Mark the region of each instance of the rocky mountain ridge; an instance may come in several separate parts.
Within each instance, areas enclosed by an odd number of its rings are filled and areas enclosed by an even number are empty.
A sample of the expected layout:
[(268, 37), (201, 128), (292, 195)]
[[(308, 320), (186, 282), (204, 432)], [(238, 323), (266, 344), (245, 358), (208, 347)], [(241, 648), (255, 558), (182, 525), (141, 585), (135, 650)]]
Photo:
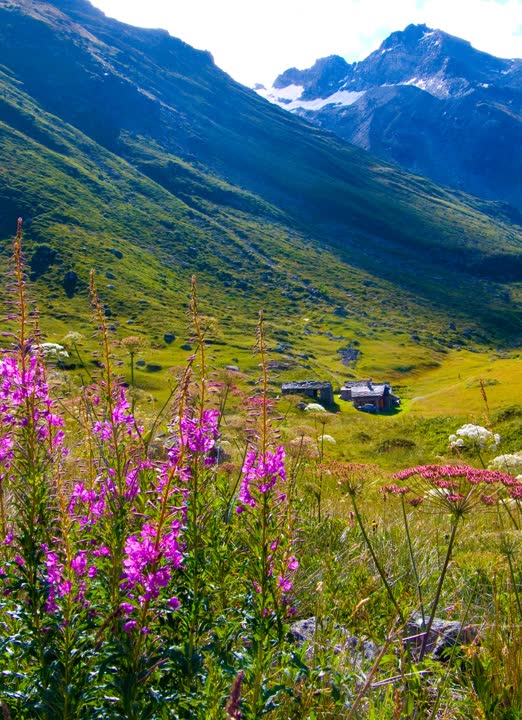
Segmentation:
[(522, 207), (522, 181), (519, 170), (522, 160), (522, 59), (502, 59), (474, 49), (469, 42), (423, 25), (410, 25), (404, 31), (392, 33), (377, 50), (362, 61), (350, 64), (337, 55), (318, 60), (311, 69), (304, 70), (290, 69), (278, 76), (272, 89), (256, 88), (261, 95), (292, 112), (387, 160), (446, 185), (489, 199), (507, 202), (519, 211)]

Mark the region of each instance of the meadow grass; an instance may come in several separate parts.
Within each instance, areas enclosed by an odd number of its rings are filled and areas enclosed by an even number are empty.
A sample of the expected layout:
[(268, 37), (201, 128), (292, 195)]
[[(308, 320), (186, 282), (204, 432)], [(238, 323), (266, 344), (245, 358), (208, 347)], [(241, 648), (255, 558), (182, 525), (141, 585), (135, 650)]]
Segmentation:
[[(0, 360), (2, 421), (0, 425), (1, 641), (0, 701), (6, 718), (274, 718), (484, 718), (498, 720), (521, 716), (520, 657), (516, 644), (522, 615), (521, 563), (522, 491), (514, 465), (498, 472), (482, 469), (498, 452), (519, 451), (521, 412), (514, 406), (500, 409), (489, 400), (490, 384), (480, 387), (485, 424), (506, 432), (507, 444), (499, 446), (492, 430), (463, 423), (462, 417), (423, 418), (413, 413), (368, 418), (345, 406), (339, 414), (299, 411), (292, 396), (277, 401), (270, 377), (270, 344), (262, 314), (257, 324), (254, 359), (241, 371), (215, 372), (194, 284), (190, 297), (191, 353), (171, 376), (168, 404), (149, 401), (156, 386), (140, 387), (141, 373), (129, 367), (130, 349), (136, 362), (143, 350), (135, 339), (114, 345), (93, 275), (91, 293), (98, 348), (97, 364), (69, 371), (44, 365), (38, 328), (26, 297), (18, 231), (15, 246), (12, 322), (17, 326)], [(456, 643), (433, 650), (430, 632), (440, 618), (457, 622)], [(291, 638), (295, 621), (314, 618), (314, 631), (303, 643)], [(484, 368), (469, 356), (467, 369)], [(254, 364), (260, 381), (249, 385)], [(420, 617), (417, 631), (407, 622)]]

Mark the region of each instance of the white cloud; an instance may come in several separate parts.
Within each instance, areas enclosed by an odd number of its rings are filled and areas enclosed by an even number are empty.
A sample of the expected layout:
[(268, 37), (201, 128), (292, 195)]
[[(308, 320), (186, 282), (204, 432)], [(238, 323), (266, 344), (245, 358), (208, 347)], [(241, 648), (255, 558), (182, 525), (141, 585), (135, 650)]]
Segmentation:
[(308, 68), (317, 58), (337, 53), (350, 61), (361, 60), (374, 50), (387, 35), (412, 23), (425, 23), (468, 40), (478, 49), (503, 57), (522, 57), (522, 0), (323, 0), (319, 3), (305, 3), (300, 0), (182, 0), (94, 0), (94, 4), (110, 15), (129, 23), (149, 27), (162, 27), (193, 46), (211, 51), (217, 64), (239, 81), (249, 85), (260, 82), (270, 86), (277, 74), (290, 67)]

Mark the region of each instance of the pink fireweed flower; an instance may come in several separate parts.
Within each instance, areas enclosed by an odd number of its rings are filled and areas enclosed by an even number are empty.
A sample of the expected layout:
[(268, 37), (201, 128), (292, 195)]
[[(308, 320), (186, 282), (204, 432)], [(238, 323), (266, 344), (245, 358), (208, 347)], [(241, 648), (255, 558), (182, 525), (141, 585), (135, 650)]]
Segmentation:
[(299, 567), (299, 563), (295, 556), (291, 556), (288, 558), (288, 562), (287, 567), (289, 571), (295, 571)]
[(183, 443), (194, 453), (199, 453), (208, 454), (215, 445), (218, 435), (219, 411), (216, 409), (203, 410), (201, 418), (185, 416), (180, 421), (180, 430)]
[(114, 404), (110, 416), (103, 418), (98, 418), (93, 424), (93, 432), (103, 441), (109, 441), (112, 439), (120, 438), (124, 435), (133, 436), (135, 433), (135, 420), (134, 416), (130, 410), (130, 404), (125, 395), (125, 389), (121, 386), (113, 393), (113, 400)]
[(8, 435), (0, 438), (0, 462), (7, 470), (10, 466), (11, 462), (13, 458), (14, 450), (14, 441), (12, 437)]
[(289, 579), (279, 575), (278, 580), (279, 586), (282, 592), (284, 593), (288, 593), (292, 590), (293, 584)]
[(57, 604), (56, 599), (70, 594), (73, 586), (71, 581), (64, 576), (64, 565), (60, 560), (58, 553), (49, 550), (47, 544), (42, 546), (45, 556), (46, 579), (48, 584), (48, 594), (45, 608), (47, 612), (53, 612), (57, 610)]
[(254, 495), (265, 494), (274, 488), (278, 481), (282, 482), (286, 481), (286, 472), (284, 464), (285, 452), (283, 446), (279, 446), (275, 452), (267, 450), (263, 456), (259, 455), (253, 450), (247, 452), (242, 471), (243, 476), (238, 497), (239, 502), (244, 506), (256, 507), (257, 503)]
[(110, 557), (111, 555), (110, 549), (106, 546), (103, 545), (93, 551), (93, 556), (100, 557)]
[(168, 585), (172, 576), (172, 571), (181, 567), (183, 558), (179, 542), (181, 524), (177, 521), (173, 521), (169, 532), (164, 531), (158, 540), (157, 530), (153, 525), (144, 524), (138, 536), (130, 536), (127, 540), (125, 546), (125, 556), (123, 562), (123, 587), (129, 589), (137, 588), (141, 593), (139, 597), (141, 603), (158, 597), (161, 589)]
[(134, 418), (133, 413), (129, 412), (130, 404), (126, 398), (124, 387), (119, 387), (119, 398), (112, 412), (112, 420), (113, 424), (122, 424), (130, 426), (134, 426)]
[(85, 551), (81, 551), (71, 560), (71, 566), (74, 571), (76, 575), (81, 576), (85, 574), (87, 567), (87, 554)]
[(133, 605), (129, 603), (125, 602), (120, 604), (120, 607), (127, 616), (131, 614), (136, 609), (134, 605)]
[(167, 600), (167, 606), (172, 610), (177, 610), (180, 606), (180, 602), (178, 598), (176, 597), (172, 597)]

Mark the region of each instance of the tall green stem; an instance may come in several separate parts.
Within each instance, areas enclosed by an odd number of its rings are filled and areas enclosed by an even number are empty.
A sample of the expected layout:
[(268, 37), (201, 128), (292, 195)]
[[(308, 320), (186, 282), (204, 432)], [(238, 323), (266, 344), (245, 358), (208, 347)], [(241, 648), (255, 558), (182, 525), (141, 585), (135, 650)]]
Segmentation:
[(350, 495), (355, 515), (362, 534), (366, 544), (369, 550), (375, 565), (386, 589), (388, 595), (392, 603), (396, 609), (401, 621), (404, 621), (404, 615), (396, 600), (391, 587), (386, 576), (385, 572), (380, 563), (373, 548), (372, 544), (364, 526), (357, 504), (355, 500), (355, 494)]
[(421, 647), (419, 658), (422, 661), (426, 653), (429, 635), (433, 624), (440, 598), (443, 585), (451, 557), (454, 543), (456, 536), (456, 532), (460, 517), (459, 515), (452, 517), (452, 525), (450, 537), (447, 550), (439, 580), (434, 600), (432, 606), (428, 623), (426, 627), (424, 636)]
[(422, 619), (422, 628), (425, 629), (425, 612), (423, 600), (421, 584), (417, 569), (410, 532), (404, 497), (405, 496), (401, 495), (401, 501), (402, 511), (406, 534), (408, 549), (413, 572), (415, 579), (417, 593), (419, 601), (419, 605)]

